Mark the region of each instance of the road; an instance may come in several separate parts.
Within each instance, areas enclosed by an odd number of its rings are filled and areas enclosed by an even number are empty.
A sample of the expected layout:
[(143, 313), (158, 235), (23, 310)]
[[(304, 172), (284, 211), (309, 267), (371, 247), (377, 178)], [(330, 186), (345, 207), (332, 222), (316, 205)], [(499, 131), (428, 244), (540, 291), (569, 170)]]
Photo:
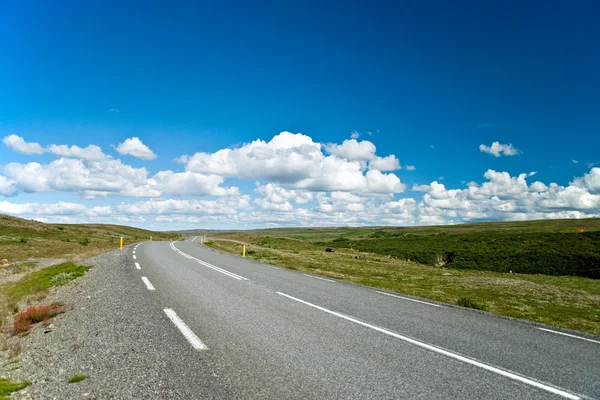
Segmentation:
[(209, 249), (192, 240), (181, 242), (145, 242), (129, 249), (132, 284), (145, 286), (147, 299), (165, 311), (167, 317), (161, 323), (171, 324), (172, 334), (163, 345), (185, 342), (185, 350), (196, 354), (198, 359), (237, 398), (290, 398), (313, 399), (337, 398), (484, 399), (600, 399), (600, 340), (581, 335), (567, 336), (555, 329), (545, 330), (534, 324), (494, 317), (487, 314), (379, 291), (375, 289), (262, 264)]

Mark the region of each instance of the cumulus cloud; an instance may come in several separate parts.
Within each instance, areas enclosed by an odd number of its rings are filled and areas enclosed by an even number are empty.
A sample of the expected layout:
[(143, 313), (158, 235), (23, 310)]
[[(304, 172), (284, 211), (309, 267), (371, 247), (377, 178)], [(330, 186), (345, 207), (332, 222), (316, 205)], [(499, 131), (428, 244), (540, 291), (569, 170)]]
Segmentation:
[[(396, 156), (380, 159), (375, 154), (375, 147), (371, 142), (365, 141), (358, 142), (353, 139), (344, 141), (341, 145), (331, 144), (325, 146), (314, 142), (311, 137), (298, 133), (283, 132), (273, 137), (268, 143), (259, 139), (235, 149), (223, 149), (213, 153), (197, 153), (188, 158), (180, 158), (187, 161), (186, 170), (199, 173), (219, 175), (225, 177), (234, 177), (244, 180), (263, 180), (279, 184), (291, 189), (303, 189), (307, 191), (348, 191), (365, 192), (372, 189), (389, 193), (396, 193), (404, 190), (404, 186), (395, 174), (384, 174), (374, 169), (365, 173), (366, 160), (376, 160), (380, 167), (395, 168), (397, 161)], [(331, 155), (326, 155), (324, 150)]]
[(18, 191), (18, 190), (14, 182), (10, 180), (5, 177), (0, 175), (0, 195), (3, 196), (9, 197), (15, 195)]
[(43, 154), (44, 150), (39, 143), (33, 142), (26, 142), (22, 137), (12, 134), (3, 138), (3, 143), (12, 150), (18, 153), (30, 155), (35, 154)]
[(594, 194), (600, 194), (600, 168), (596, 167), (591, 169), (589, 173), (587, 173), (582, 177), (575, 179), (571, 184), (576, 187), (583, 188)]
[(358, 139), (361, 135), (362, 134), (356, 131), (353, 131), (351, 134), (351, 139)]
[(263, 185), (257, 182), (255, 192), (268, 202), (279, 204), (285, 203), (293, 200), (297, 204), (305, 204), (312, 200), (313, 200), (313, 193), (299, 190), (292, 190), (286, 189), (276, 184), (270, 183)]
[(206, 175), (188, 171), (181, 173), (175, 173), (172, 171), (161, 171), (152, 177), (153, 187), (168, 195), (175, 196), (221, 196), (240, 195), (238, 187), (225, 188), (220, 186), (224, 180), (222, 177), (215, 175)]
[(343, 158), (349, 161), (364, 161), (371, 160), (375, 158), (376, 147), (372, 142), (364, 140), (359, 142), (355, 139), (349, 139), (351, 140), (346, 140), (341, 144), (331, 143), (324, 147), (327, 152), (339, 158)]
[[(302, 226), (359, 225), (411, 225), (444, 224), (483, 220), (520, 220), (550, 218), (579, 218), (600, 216), (600, 198), (598, 180), (600, 168), (596, 168), (565, 187), (554, 183), (528, 182), (533, 173), (524, 173), (514, 176), (507, 173), (493, 170), (486, 170), (482, 184), (469, 183), (468, 187), (461, 189), (448, 188), (437, 180), (427, 185), (417, 185), (412, 189), (425, 191), (421, 200), (409, 197), (396, 199), (343, 191), (311, 193), (283, 187), (271, 183), (264, 185), (258, 183), (255, 190), (258, 196), (254, 199), (246, 195), (236, 195), (221, 197), (215, 200), (153, 199), (127, 204), (119, 204), (101, 207), (87, 207), (80, 204), (63, 202), (52, 204), (0, 202), (0, 212), (54, 222), (117, 222), (141, 225), (155, 223), (186, 227), (193, 223), (229, 225), (244, 227), (298, 225)], [(304, 200), (297, 202), (298, 196), (306, 196)]]
[(487, 153), (493, 155), (496, 157), (500, 157), (502, 154), (506, 156), (510, 156), (520, 154), (521, 152), (515, 148), (514, 148), (512, 144), (501, 144), (497, 141), (493, 142), (491, 146), (487, 146), (483, 144), (479, 145), (479, 151)]
[(414, 184), (412, 187), (412, 191), (422, 192), (426, 192), (430, 189), (430, 185), (422, 185)]
[(158, 157), (151, 151), (149, 147), (144, 144), (138, 137), (133, 137), (127, 139), (123, 142), (118, 145), (115, 149), (119, 154), (124, 155), (130, 155), (140, 159), (147, 160), (152, 160)]
[(3, 172), (4, 176), (12, 181), (18, 189), (27, 192), (39, 192), (62, 191), (70, 192), (87, 191), (101, 191), (122, 196), (143, 197), (155, 197), (160, 196), (161, 192), (152, 187), (152, 182), (147, 181), (147, 172), (145, 168), (136, 168), (123, 164), (120, 160), (106, 159), (99, 161), (87, 161), (80, 159), (61, 158), (45, 165), (34, 162), (25, 164), (11, 163), (5, 166)]
[(394, 154), (384, 157), (377, 157), (369, 162), (369, 168), (378, 170), (383, 171), (392, 171), (400, 169), (401, 167), (398, 160)]
[(89, 145), (88, 147), (84, 148), (75, 145), (71, 146), (65, 145), (58, 145), (52, 144), (47, 147), (47, 151), (57, 156), (64, 157), (75, 158), (79, 158), (88, 160), (93, 161), (97, 161), (106, 158), (106, 155), (102, 152), (101, 148), (95, 145)]
[(144, 197), (158, 197), (163, 195), (178, 196), (232, 196), (240, 194), (238, 187), (222, 187), (223, 177), (215, 175), (208, 175), (191, 172), (176, 173), (172, 171), (161, 171), (149, 178), (146, 168), (135, 168), (125, 164), (118, 160), (107, 158), (96, 161), (90, 161), (83, 159), (60, 158), (46, 165), (35, 163), (20, 164), (16, 163), (11, 163), (5, 166), (3, 172), (4, 176), (0, 176), (0, 195), (9, 196), (21, 191), (32, 193), (37, 192), (50, 192), (54, 191), (79, 192), (86, 199), (102, 198), (109, 196)]
[[(213, 153), (201, 152), (174, 160), (185, 165), (185, 172), (161, 171), (151, 176), (145, 168), (135, 168), (105, 155), (98, 146), (49, 145), (45, 151), (61, 157), (47, 164), (33, 163), (10, 163), (3, 168), (0, 177), (0, 196), (7, 197), (23, 192), (75, 192), (87, 200), (115, 196), (144, 198), (134, 202), (93, 207), (75, 202), (39, 203), (0, 202), (0, 212), (51, 222), (115, 222), (159, 228), (185, 228), (192, 224), (230, 225), (235, 228), (298, 225), (314, 226), (347, 225), (403, 225), (444, 224), (483, 220), (521, 220), (539, 218), (579, 218), (600, 216), (600, 168), (592, 168), (582, 176), (576, 177), (566, 186), (533, 180), (534, 172), (513, 175), (491, 169), (485, 171), (480, 182), (463, 182), (466, 186), (452, 188), (442, 183), (442, 176), (430, 183), (411, 185), (415, 198), (402, 196), (407, 187), (392, 171), (400, 169), (398, 158), (393, 153), (384, 157), (377, 154), (375, 145), (369, 141), (347, 140), (340, 144), (318, 144), (307, 135), (282, 132), (269, 141), (257, 140), (234, 148), (222, 149)], [(256, 185), (252, 197), (241, 193), (239, 188), (229, 183), (231, 179), (252, 180)], [(491, 144), (489, 153), (508, 154), (505, 148), (500, 149)]]

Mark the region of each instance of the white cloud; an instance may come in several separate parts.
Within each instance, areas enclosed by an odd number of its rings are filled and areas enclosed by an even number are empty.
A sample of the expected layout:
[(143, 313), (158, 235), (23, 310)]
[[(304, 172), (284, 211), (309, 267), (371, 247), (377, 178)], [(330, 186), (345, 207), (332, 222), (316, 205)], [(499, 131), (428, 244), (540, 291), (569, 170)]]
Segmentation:
[(345, 140), (341, 145), (332, 143), (325, 146), (325, 150), (336, 157), (345, 159), (349, 161), (367, 161), (375, 158), (376, 147), (372, 142), (364, 140), (359, 142), (355, 139), (348, 140)]
[(487, 153), (493, 155), (496, 157), (500, 157), (502, 154), (506, 156), (510, 156), (520, 154), (521, 152), (515, 148), (514, 148), (512, 144), (501, 144), (497, 141), (493, 142), (491, 146), (487, 146), (482, 143), (479, 147), (479, 151)]
[(172, 160), (175, 162), (181, 164), (187, 164), (190, 158), (188, 155), (183, 155), (179, 157), (178, 157)]
[(579, 161), (574, 159), (571, 161), (575, 164), (579, 163)]
[[(388, 190), (388, 193), (396, 193), (404, 190), (399, 178), (392, 174), (383, 175), (369, 172), (365, 174), (366, 160), (377, 159), (374, 145), (367, 141), (346, 140), (342, 145), (331, 144), (324, 147), (333, 155), (326, 156), (323, 152), (323, 145), (314, 142), (309, 136), (287, 132), (282, 132), (270, 141), (256, 140), (239, 148), (220, 150), (214, 153), (197, 153), (188, 159), (186, 169), (190, 171), (227, 177), (234, 177), (244, 180), (263, 180), (279, 184), (289, 189), (303, 189), (307, 191), (347, 191), (366, 192), (373, 188), (377, 190)], [(394, 165), (395, 156), (384, 161)]]
[(411, 190), (414, 191), (421, 192), (425, 192), (429, 191), (430, 187), (430, 185), (420, 185), (414, 184)]
[(271, 202), (262, 198), (258, 198), (253, 201), (260, 209), (270, 211), (274, 211), (287, 212), (293, 210), (293, 206), (289, 202), (277, 203)]
[(362, 134), (356, 131), (353, 131), (351, 134), (351, 139), (358, 139), (361, 135)]
[(385, 157), (377, 157), (369, 162), (369, 168), (378, 170), (383, 171), (392, 171), (397, 170), (401, 168), (398, 160), (393, 154)]
[[(111, 196), (151, 198), (135, 202), (92, 207), (74, 202), (61, 202), (50, 204), (0, 202), (0, 212), (54, 222), (117, 222), (163, 229), (186, 228), (193, 224), (205, 226), (230, 226), (234, 228), (269, 226), (389, 225), (446, 224), (480, 220), (518, 220), (567, 217), (578, 218), (600, 216), (600, 168), (593, 168), (583, 176), (577, 177), (567, 186), (532, 180), (533, 172), (515, 175), (490, 169), (484, 173), (482, 182), (469, 182), (457, 190), (441, 183), (442, 177), (431, 183), (411, 185), (416, 197), (399, 198), (406, 187), (395, 174), (386, 172), (401, 168), (394, 153), (384, 157), (377, 155), (375, 145), (369, 141), (346, 140), (341, 144), (319, 144), (306, 135), (283, 132), (268, 141), (257, 140), (239, 147), (179, 157), (176, 161), (185, 164), (185, 172), (161, 171), (151, 176), (145, 168), (134, 168), (104, 154), (98, 146), (49, 145), (46, 151), (61, 157), (47, 164), (34, 163), (10, 163), (4, 167), (0, 176), (0, 196), (13, 196), (21, 192), (76, 192), (85, 199), (99, 199)], [(256, 181), (253, 197), (241, 193), (239, 188), (230, 183), (229, 178)], [(494, 149), (491, 145), (490, 153), (507, 154), (505, 149)], [(189, 200), (193, 196), (208, 196), (207, 200)]]
[(156, 182), (155, 188), (168, 195), (177, 196), (221, 196), (240, 195), (238, 187), (224, 188), (220, 186), (224, 180), (222, 177), (215, 175), (206, 175), (188, 171), (181, 173), (175, 173), (171, 171), (161, 171), (152, 177), (152, 181)]
[(413, 171), (417, 169), (416, 168), (414, 165), (409, 165), (404, 168), (409, 171)]
[(3, 138), (3, 143), (12, 150), (19, 153), (24, 154), (32, 155), (33, 154), (43, 154), (44, 150), (39, 143), (33, 142), (26, 142), (22, 137), (12, 134)]
[(106, 158), (106, 155), (102, 152), (101, 148), (95, 145), (89, 145), (88, 147), (84, 148), (75, 145), (71, 146), (65, 145), (58, 145), (52, 144), (47, 147), (48, 152), (61, 157), (80, 158), (92, 161), (97, 161)]
[(61, 158), (46, 165), (33, 162), (28, 164), (10, 163), (4, 167), (4, 175), (13, 182), (18, 189), (27, 192), (65, 191), (69, 192), (90, 191), (108, 192), (114, 195), (138, 197), (155, 197), (160, 196), (161, 192), (153, 187), (152, 182), (147, 181), (147, 172), (145, 168), (135, 168), (125, 165), (118, 160), (108, 159), (97, 161), (88, 161), (80, 159)]
[(600, 194), (600, 168), (596, 167), (591, 169), (589, 173), (586, 173), (583, 177), (575, 179), (571, 184), (574, 186), (587, 189), (591, 193), (596, 194)]
[(127, 138), (123, 143), (121, 143), (115, 148), (118, 153), (122, 155), (129, 155), (145, 160), (151, 160), (156, 159), (157, 156), (137, 137)]
[(284, 188), (277, 184), (269, 183), (264, 186), (257, 182), (255, 192), (267, 201), (272, 203), (279, 204), (285, 203), (293, 200), (297, 204), (305, 204), (312, 200), (313, 200), (313, 193), (299, 190), (289, 190)]
[[(599, 191), (600, 167), (574, 180), (567, 188), (554, 183), (526, 182), (533, 174), (525, 173), (513, 176), (505, 172), (489, 170), (484, 174), (485, 180), (480, 185), (470, 181), (468, 188), (452, 189), (436, 181), (428, 185), (416, 185), (412, 188), (425, 191), (421, 201), (411, 198), (394, 199), (384, 196), (375, 196), (371, 193), (352, 193), (345, 191), (321, 192), (316, 194), (286, 188), (270, 183), (265, 185), (257, 184), (256, 193), (260, 196), (252, 200), (248, 195), (221, 197), (215, 200), (154, 199), (101, 207), (87, 207), (80, 204), (63, 202), (52, 204), (0, 202), (0, 212), (52, 222), (119, 222), (128, 224), (186, 228), (193, 224), (228, 226), (233, 228), (274, 226), (407, 225), (444, 224), (482, 220), (519, 220), (553, 218), (580, 218), (600, 216), (600, 195), (591, 191)], [(311, 198), (306, 203), (300, 204), (294, 200), (299, 193)]]
[(18, 191), (18, 190), (14, 182), (10, 180), (5, 177), (0, 175), (0, 195), (3, 196), (9, 197), (15, 195)]

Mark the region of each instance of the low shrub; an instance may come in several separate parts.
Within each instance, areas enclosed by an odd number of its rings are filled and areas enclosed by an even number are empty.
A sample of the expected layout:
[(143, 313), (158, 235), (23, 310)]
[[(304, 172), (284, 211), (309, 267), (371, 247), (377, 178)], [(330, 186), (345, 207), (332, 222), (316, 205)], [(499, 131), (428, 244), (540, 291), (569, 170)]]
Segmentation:
[(367, 238), (354, 240), (342, 238), (327, 242), (314, 242), (318, 245), (334, 245), (338, 247), (352, 248), (360, 251), (389, 256), (434, 266), (444, 266), (448, 268), (483, 270), (508, 273), (512, 271), (516, 273), (555, 275), (572, 275), (595, 279), (600, 279), (600, 231), (576, 233), (570, 232), (522, 232), (485, 231), (481, 232), (448, 233), (413, 235), (377, 232)]
[(51, 282), (55, 284), (56, 285), (63, 285), (69, 281), (73, 279), (70, 273), (62, 272), (52, 277)]
[(30, 331), (33, 324), (49, 320), (57, 315), (65, 312), (65, 307), (55, 303), (51, 305), (45, 305), (31, 306), (17, 314), (14, 318), (12, 329), (12, 335), (27, 335)]
[(475, 309), (478, 310), (483, 310), (483, 311), (487, 310), (487, 307), (476, 302), (470, 298), (466, 297), (462, 297), (458, 299), (457, 304), (458, 306)]

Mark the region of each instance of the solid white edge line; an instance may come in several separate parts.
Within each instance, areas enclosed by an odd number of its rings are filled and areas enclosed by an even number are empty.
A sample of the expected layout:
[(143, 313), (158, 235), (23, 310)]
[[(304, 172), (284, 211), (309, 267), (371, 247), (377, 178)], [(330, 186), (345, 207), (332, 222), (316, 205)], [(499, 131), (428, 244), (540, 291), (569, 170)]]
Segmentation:
[(246, 278), (229, 271), (223, 269), (206, 262), (193, 257), (183, 252), (176, 247), (172, 241), (170, 245), (174, 251), (187, 258), (195, 261), (209, 268), (228, 276), (238, 280), (249, 280)]
[(336, 281), (320, 277), (307, 274), (302, 274), (305, 276), (326, 281), (336, 283)]
[(425, 343), (396, 333), (386, 329), (375, 326), (345, 315), (316, 305), (294, 297), (281, 292), (276, 293), (280, 295), (338, 317), (388, 335), (429, 350), (481, 368), (486, 370), (549, 392), (568, 399), (577, 400), (581, 400), (581, 397), (575, 395), (565, 391), (539, 382), (499, 368), (491, 366), (461, 355)]
[(141, 268), (138, 262), (135, 262), (135, 265), (136, 269), (140, 270)]
[(582, 340), (588, 341), (594, 343), (600, 344), (600, 341), (598, 341), (591, 339), (586, 338), (570, 334), (557, 331), (543, 328), (537, 328), (540, 330), (553, 333), (570, 337), (575, 338)]
[(424, 304), (437, 307), (444, 308), (446, 308), (444, 306), (436, 304), (418, 300), (402, 296), (396, 295), (389, 293), (379, 291), (375, 291), (378, 293), (389, 296), (397, 298), (415, 302)]
[(177, 315), (172, 309), (166, 308), (164, 311), (168, 317), (180, 331), (188, 342), (192, 345), (193, 348), (199, 351), (208, 350), (208, 348), (194, 333)]
[(144, 283), (146, 286), (148, 290), (154, 291), (155, 289), (153, 285), (151, 283), (147, 277), (143, 276), (141, 278)]

